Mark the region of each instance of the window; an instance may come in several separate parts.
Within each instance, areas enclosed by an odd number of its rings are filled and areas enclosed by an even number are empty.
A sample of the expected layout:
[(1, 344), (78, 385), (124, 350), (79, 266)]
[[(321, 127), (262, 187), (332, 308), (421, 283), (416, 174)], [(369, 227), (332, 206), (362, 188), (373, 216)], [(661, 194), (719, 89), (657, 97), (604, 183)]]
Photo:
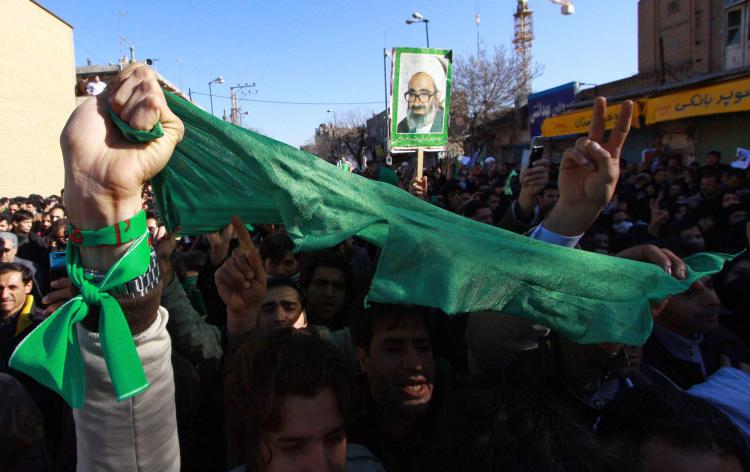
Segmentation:
[(728, 46), (732, 46), (739, 45), (741, 41), (741, 29), (742, 13), (741, 9), (737, 9), (727, 12), (726, 33), (727, 31), (726, 44)]
[(668, 15), (679, 13), (680, 7), (680, 1), (678, 0), (669, 0), (668, 4), (667, 5), (667, 11)]

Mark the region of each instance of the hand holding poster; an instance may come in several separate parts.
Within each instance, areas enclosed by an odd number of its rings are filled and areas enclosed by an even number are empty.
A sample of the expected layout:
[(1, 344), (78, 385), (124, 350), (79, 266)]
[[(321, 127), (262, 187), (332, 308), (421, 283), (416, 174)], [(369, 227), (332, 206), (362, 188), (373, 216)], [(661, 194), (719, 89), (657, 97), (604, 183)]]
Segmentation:
[(427, 148), (434, 150), (443, 150), (447, 141), (452, 75), (452, 50), (412, 48), (395, 48), (394, 57), (391, 117), (391, 147), (404, 149)]

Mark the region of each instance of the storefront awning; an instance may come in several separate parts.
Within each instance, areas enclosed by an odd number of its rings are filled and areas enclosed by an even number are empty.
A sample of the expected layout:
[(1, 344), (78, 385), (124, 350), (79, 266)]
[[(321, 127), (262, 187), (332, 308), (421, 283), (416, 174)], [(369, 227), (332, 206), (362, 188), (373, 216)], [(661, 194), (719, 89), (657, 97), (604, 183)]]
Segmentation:
[(750, 77), (737, 80), (649, 99), (645, 105), (646, 125), (666, 121), (697, 116), (744, 111), (750, 111)]
[[(542, 125), (542, 136), (549, 137), (580, 134), (584, 134), (588, 133), (591, 121), (593, 108), (589, 108), (584, 110), (552, 117), (545, 119)], [(608, 105), (605, 120), (605, 129), (609, 130), (613, 129), (619, 118), (621, 108), (621, 104)], [(634, 111), (631, 126), (635, 128), (641, 127), (638, 118), (641, 113), (641, 109), (638, 102), (634, 102)]]

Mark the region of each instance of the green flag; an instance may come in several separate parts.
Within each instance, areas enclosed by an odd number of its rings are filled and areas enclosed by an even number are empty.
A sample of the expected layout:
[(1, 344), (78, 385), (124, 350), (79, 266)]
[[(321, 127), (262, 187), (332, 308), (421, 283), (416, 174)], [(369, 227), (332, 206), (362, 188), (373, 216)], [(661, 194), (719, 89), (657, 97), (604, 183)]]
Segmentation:
[(483, 310), (498, 311), (527, 318), (553, 329), (578, 342), (622, 342), (635, 345), (643, 344), (653, 328), (649, 303), (686, 290), (692, 282), (707, 273), (718, 271), (730, 256), (704, 253), (689, 259), (688, 279), (680, 282), (653, 265), (555, 246), (524, 237), (447, 212), (391, 185), (344, 172), (311, 154), (223, 121), (172, 94), (166, 94), (169, 107), (185, 122), (185, 135), (166, 168), (152, 182), (163, 219), (170, 228), (179, 227), (184, 235), (212, 232), (227, 224), (234, 214), (253, 224), (284, 224), (298, 251), (309, 251), (330, 247), (354, 235), (381, 247), (381, 255), (368, 296), (368, 301), (411, 304), (440, 308), (449, 314)]

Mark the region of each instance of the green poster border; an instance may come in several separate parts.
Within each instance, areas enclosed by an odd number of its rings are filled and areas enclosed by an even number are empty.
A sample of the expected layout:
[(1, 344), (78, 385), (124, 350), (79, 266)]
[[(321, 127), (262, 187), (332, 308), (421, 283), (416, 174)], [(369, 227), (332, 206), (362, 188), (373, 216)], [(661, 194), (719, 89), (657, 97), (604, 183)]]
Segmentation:
[[(437, 148), (446, 146), (448, 134), (450, 111), (452, 85), (453, 51), (444, 49), (396, 47), (394, 57), (393, 82), (391, 101), (391, 148), (410, 149), (421, 147)], [(397, 133), (398, 123), (398, 107), (400, 87), (400, 75), (401, 57), (402, 53), (436, 55), (448, 57), (448, 67), (446, 73), (446, 81), (443, 123), (443, 134), (423, 134)]]

